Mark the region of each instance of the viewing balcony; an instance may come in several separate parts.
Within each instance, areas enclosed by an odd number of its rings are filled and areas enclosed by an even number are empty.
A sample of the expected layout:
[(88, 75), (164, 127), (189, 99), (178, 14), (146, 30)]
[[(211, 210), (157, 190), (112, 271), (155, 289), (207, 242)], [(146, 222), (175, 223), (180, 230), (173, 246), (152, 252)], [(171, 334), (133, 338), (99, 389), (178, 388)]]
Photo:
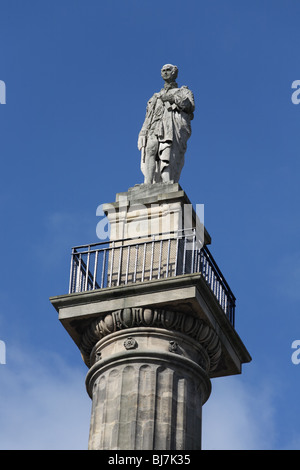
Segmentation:
[(82, 292), (108, 288), (137, 283), (146, 283), (155, 280), (170, 278), (189, 274), (200, 274), (203, 278), (228, 319), (233, 327), (235, 322), (235, 298), (222, 273), (207, 247), (198, 241), (195, 230), (191, 229), (175, 234), (161, 234), (142, 239), (123, 239), (79, 246), (72, 248), (70, 275), (69, 293)]

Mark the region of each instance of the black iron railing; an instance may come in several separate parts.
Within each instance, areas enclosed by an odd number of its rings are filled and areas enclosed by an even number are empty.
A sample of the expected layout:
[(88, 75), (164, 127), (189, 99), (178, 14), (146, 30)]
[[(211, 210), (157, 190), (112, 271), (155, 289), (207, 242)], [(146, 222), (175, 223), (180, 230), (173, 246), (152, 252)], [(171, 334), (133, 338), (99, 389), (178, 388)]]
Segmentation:
[(187, 274), (198, 273), (202, 275), (221, 307), (233, 326), (235, 318), (235, 298), (230, 288), (213, 257), (206, 246), (202, 246), (198, 241), (194, 229), (173, 235), (169, 234), (155, 236), (142, 240), (120, 240), (97, 243), (75, 247), (73, 248), (71, 262), (69, 293), (81, 292), (139, 282), (143, 282)]

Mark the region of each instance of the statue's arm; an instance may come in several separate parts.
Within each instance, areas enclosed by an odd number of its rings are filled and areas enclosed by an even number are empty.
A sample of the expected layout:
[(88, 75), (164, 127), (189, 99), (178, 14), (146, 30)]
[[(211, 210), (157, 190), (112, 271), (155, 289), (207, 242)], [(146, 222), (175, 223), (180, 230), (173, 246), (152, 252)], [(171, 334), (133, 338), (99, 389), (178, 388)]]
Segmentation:
[(195, 105), (193, 93), (186, 87), (182, 87), (176, 95), (175, 94), (174, 101), (176, 105), (177, 105), (179, 109), (189, 114), (193, 113), (195, 109)]
[(154, 94), (152, 98), (148, 101), (146, 110), (146, 114), (144, 122), (142, 127), (139, 133), (138, 140), (138, 149), (141, 150), (141, 148), (145, 147), (146, 143), (146, 138), (148, 131), (149, 127), (150, 127), (153, 114), (155, 106), (158, 96), (158, 94)]
[(186, 87), (182, 87), (175, 92), (177, 93), (166, 93), (161, 96), (161, 100), (170, 104), (171, 105), (171, 109), (185, 112), (189, 114), (193, 113), (195, 108), (194, 99), (193, 93)]

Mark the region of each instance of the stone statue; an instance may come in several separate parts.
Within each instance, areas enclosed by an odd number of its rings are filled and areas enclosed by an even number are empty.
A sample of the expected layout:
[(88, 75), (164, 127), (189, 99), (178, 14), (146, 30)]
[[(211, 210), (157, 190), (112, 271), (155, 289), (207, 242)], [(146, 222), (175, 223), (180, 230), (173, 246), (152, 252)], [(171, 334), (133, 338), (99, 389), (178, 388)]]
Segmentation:
[(151, 184), (159, 182), (178, 182), (184, 163), (184, 157), (187, 146), (187, 142), (191, 134), (191, 127), (190, 122), (193, 118), (193, 114), (195, 107), (193, 93), (185, 86), (178, 88), (176, 80), (178, 73), (178, 68), (170, 64), (165, 64), (161, 70), (161, 75), (165, 83), (160, 92), (154, 94), (147, 104), (146, 117), (138, 138), (138, 149), (141, 150), (141, 170), (145, 177), (144, 184)]

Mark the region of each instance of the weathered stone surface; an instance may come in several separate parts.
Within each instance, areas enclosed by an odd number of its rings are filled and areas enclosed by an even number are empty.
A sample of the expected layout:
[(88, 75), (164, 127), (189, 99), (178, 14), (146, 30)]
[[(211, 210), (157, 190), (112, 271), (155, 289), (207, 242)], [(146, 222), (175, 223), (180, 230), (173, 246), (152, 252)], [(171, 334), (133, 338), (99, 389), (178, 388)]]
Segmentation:
[(152, 98), (148, 101), (147, 106), (146, 117), (138, 138), (138, 147), (142, 154), (141, 159), (141, 170), (145, 177), (144, 184), (153, 184), (161, 181), (166, 182), (172, 181), (178, 183), (184, 163), (184, 159), (187, 146), (187, 142), (191, 134), (191, 127), (190, 123), (193, 118), (195, 106), (193, 93), (185, 86), (178, 88), (176, 81), (178, 69), (175, 65), (167, 64), (162, 67), (161, 73), (162, 77), (165, 82), (164, 87), (159, 93), (155, 93)]
[[(161, 330), (171, 331), (173, 336), (171, 336), (169, 347), (169, 351), (175, 352), (179, 354), (183, 354), (178, 343), (175, 339), (175, 334), (183, 341), (189, 345), (185, 347), (184, 353), (187, 357), (194, 360), (205, 369), (207, 373), (211, 373), (217, 366), (222, 352), (219, 339), (215, 331), (203, 320), (190, 315), (168, 310), (145, 308), (127, 308), (127, 309), (115, 311), (99, 317), (92, 321), (85, 330), (82, 336), (80, 347), (81, 352), (85, 362), (89, 367), (94, 363), (100, 354), (103, 359), (103, 352), (94, 347), (101, 339), (118, 331), (125, 330), (142, 331), (146, 331), (148, 335), (146, 348), (154, 342), (153, 349), (155, 350), (155, 339)], [(129, 334), (124, 345), (126, 349), (135, 349), (138, 345), (136, 339)], [(201, 348), (201, 354), (198, 352)]]
[[(151, 328), (131, 328), (127, 331), (122, 330), (103, 338), (96, 344), (92, 356), (96, 358), (96, 351), (101, 351), (101, 358), (92, 365), (87, 375), (86, 383), (88, 392), (93, 400), (92, 417), (90, 431), (89, 449), (100, 450), (110, 449), (137, 450), (195, 450), (201, 448), (201, 410), (211, 391), (211, 385), (206, 371), (208, 367), (209, 359), (204, 349), (197, 347), (198, 353), (186, 336), (169, 331)], [(124, 344), (128, 338), (134, 341), (134, 348), (127, 349)], [(178, 346), (175, 351), (170, 351), (170, 342), (176, 342)]]
[(193, 207), (187, 195), (182, 189), (178, 183), (158, 183), (154, 185), (148, 184), (137, 185), (131, 188), (129, 188), (127, 192), (117, 193), (115, 202), (103, 204), (102, 209), (106, 213), (110, 226), (110, 241), (115, 241), (123, 239), (123, 244), (129, 243), (132, 239), (137, 238), (141, 240), (166, 233), (179, 233), (184, 230), (195, 229), (199, 240), (208, 246), (211, 242), (211, 238), (203, 223), (204, 221), (199, 219), (197, 212), (197, 207)]
[[(239, 374), (242, 364), (252, 359), (201, 272), (147, 280), (136, 279), (134, 283), (112, 285), (106, 288), (54, 297), (50, 300), (58, 312), (60, 320), (78, 347), (89, 370), (86, 379), (87, 390), (92, 400), (92, 408), (89, 445), (89, 449), (128, 450), (192, 450), (201, 448), (201, 420), (202, 406), (209, 397), (211, 390), (210, 378)], [(147, 238), (154, 233), (148, 230), (148, 223), (153, 221), (158, 232), (162, 233), (162, 225), (170, 215), (175, 231), (181, 229), (182, 207), (188, 200), (178, 184), (158, 183), (130, 188), (127, 193), (118, 193), (116, 202), (105, 207), (112, 228), (111, 243), (119, 244), (119, 255), (130, 239), (130, 224), (136, 223), (143, 227), (138, 236)], [(165, 256), (172, 265), (172, 248), (160, 258), (159, 264), (164, 274)], [(203, 244), (210, 243), (210, 237), (204, 229)], [(111, 260), (111, 270), (109, 274), (113, 276), (115, 272), (115, 263)], [(124, 273), (119, 267), (123, 260), (118, 256), (118, 267), (121, 277)], [(137, 210), (136, 204), (144, 205)], [(192, 216), (192, 225), (197, 221)], [(125, 271), (130, 276), (130, 268)], [(125, 237), (121, 242), (116, 239)], [(159, 245), (163, 245), (160, 237)]]
[[(79, 348), (86, 327), (101, 316), (105, 317), (109, 312), (124, 311), (128, 309), (160, 309), (168, 311), (176, 311), (182, 314), (192, 315), (203, 321), (215, 331), (220, 340), (222, 348), (222, 356), (216, 368), (210, 372), (210, 377), (228, 376), (241, 373), (242, 364), (250, 361), (251, 357), (236, 331), (232, 326), (201, 275), (197, 274), (179, 276), (167, 279), (162, 279), (116, 287), (55, 297), (50, 299), (59, 313), (59, 319)], [(106, 323), (105, 328), (114, 330), (113, 323)]]

